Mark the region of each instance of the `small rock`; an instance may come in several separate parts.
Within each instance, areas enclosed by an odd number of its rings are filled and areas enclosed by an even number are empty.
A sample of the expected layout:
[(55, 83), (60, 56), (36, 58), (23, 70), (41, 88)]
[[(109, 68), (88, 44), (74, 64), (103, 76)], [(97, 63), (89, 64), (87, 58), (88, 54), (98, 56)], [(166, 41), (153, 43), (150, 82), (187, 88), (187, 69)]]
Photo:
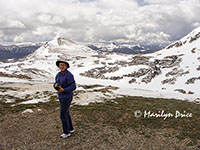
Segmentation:
[(189, 90), (188, 94), (194, 94), (194, 92), (190, 91)]
[(182, 89), (176, 89), (173, 91), (177, 91), (183, 94), (186, 94), (186, 91)]
[(200, 98), (198, 98), (194, 100), (195, 103), (200, 104)]
[(39, 113), (40, 111), (41, 113), (42, 109), (37, 109)]
[(33, 110), (31, 109), (27, 109), (23, 111), (22, 114), (27, 113), (33, 113)]

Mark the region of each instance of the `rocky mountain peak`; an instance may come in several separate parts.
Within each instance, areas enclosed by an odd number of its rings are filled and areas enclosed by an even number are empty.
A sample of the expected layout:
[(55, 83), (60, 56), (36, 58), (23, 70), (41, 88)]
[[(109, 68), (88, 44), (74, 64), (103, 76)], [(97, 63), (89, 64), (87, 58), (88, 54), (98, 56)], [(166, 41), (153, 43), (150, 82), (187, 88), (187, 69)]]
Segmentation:
[(71, 46), (72, 45), (79, 45), (77, 43), (69, 39), (61, 37), (59, 37), (58, 39), (57, 37), (57, 42), (59, 46), (67, 45)]
[(72, 46), (79, 45), (79, 44), (70, 39), (62, 37), (56, 37), (51, 41), (46, 43), (46, 45), (61, 46)]

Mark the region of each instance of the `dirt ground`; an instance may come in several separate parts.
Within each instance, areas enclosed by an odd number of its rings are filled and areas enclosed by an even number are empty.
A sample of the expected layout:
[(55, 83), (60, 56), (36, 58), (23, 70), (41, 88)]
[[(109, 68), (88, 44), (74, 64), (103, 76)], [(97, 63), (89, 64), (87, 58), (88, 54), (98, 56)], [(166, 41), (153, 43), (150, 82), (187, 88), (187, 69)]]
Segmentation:
[[(179, 131), (175, 129), (171, 128), (167, 128), (161, 127), (156, 129), (146, 128), (141, 125), (142, 130), (123, 125), (122, 121), (129, 125), (126, 119), (129, 115), (125, 113), (122, 117), (118, 118), (115, 117), (115, 112), (111, 112), (110, 117), (106, 116), (104, 112), (99, 108), (98, 107), (76, 106), (71, 107), (71, 113), (75, 130), (72, 136), (66, 139), (61, 139), (60, 134), (62, 133), (61, 124), (59, 116), (59, 108), (57, 104), (55, 108), (48, 109), (44, 109), (41, 107), (38, 111), (38, 108), (33, 108), (33, 113), (22, 113), (21, 111), (0, 116), (0, 150), (69, 150), (86, 150), (84, 149), (93, 150), (141, 150), (191, 150), (200, 149), (199, 145), (195, 145), (187, 146), (190, 142), (189, 138), (180, 139), (176, 137)], [(93, 118), (94, 114), (98, 118)], [(105, 108), (106, 106), (100, 105)]]

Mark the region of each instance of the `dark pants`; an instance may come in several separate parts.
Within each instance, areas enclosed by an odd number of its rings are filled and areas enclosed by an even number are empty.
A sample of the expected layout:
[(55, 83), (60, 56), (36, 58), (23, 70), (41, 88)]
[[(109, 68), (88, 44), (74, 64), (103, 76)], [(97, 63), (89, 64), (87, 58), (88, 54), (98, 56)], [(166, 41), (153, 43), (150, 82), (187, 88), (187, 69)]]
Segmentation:
[(69, 110), (70, 105), (72, 101), (73, 97), (70, 97), (66, 99), (59, 99), (60, 103), (60, 118), (62, 123), (63, 133), (67, 134), (71, 132), (70, 131), (74, 129), (73, 127), (71, 118)]

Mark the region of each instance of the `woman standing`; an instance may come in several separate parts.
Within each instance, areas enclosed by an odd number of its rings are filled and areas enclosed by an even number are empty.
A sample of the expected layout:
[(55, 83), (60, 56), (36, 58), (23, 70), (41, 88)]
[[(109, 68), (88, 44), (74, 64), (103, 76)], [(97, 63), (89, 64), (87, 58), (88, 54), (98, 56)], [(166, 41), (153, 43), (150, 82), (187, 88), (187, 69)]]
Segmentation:
[(71, 103), (73, 98), (73, 92), (76, 88), (76, 84), (73, 76), (72, 73), (67, 70), (69, 68), (69, 64), (65, 61), (57, 61), (56, 64), (59, 68), (60, 70), (61, 71), (57, 73), (53, 87), (58, 91), (58, 97), (60, 104), (60, 117), (62, 124), (63, 133), (61, 136), (61, 138), (66, 138), (70, 136), (74, 131), (70, 114), (69, 109)]

